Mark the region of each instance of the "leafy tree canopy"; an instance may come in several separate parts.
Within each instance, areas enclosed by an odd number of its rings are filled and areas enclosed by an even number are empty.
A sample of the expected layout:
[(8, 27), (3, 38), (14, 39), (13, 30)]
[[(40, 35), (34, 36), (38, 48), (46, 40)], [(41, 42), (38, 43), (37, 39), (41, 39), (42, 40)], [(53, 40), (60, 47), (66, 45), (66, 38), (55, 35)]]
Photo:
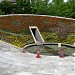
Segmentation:
[(5, 14), (9, 14), (13, 13), (13, 6), (14, 4), (10, 1), (2, 1), (0, 4), (0, 8), (2, 12), (5, 12)]
[(18, 14), (41, 14), (46, 15), (59, 16), (66, 17), (75, 18), (75, 0), (69, 0), (66, 2), (63, 1), (65, 0), (51, 0), (53, 1), (49, 3), (49, 0), (17, 0), (15, 4), (9, 1), (2, 1), (0, 4), (0, 14), (13, 14), (11, 13)]

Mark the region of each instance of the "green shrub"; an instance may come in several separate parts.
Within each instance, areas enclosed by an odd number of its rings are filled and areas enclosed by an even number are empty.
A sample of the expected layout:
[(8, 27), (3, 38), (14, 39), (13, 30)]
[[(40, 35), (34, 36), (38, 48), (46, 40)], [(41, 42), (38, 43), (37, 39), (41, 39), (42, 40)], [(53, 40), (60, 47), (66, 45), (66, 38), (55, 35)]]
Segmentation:
[[(41, 32), (42, 35), (46, 43), (47, 42), (55, 42), (53, 43), (57, 42), (55, 43), (62, 42), (58, 37), (58, 36), (57, 32), (53, 33), (47, 32)], [(70, 34), (70, 36), (69, 34), (65, 40), (63, 40), (63, 43), (68, 44), (73, 44), (75, 41), (75, 34)]]

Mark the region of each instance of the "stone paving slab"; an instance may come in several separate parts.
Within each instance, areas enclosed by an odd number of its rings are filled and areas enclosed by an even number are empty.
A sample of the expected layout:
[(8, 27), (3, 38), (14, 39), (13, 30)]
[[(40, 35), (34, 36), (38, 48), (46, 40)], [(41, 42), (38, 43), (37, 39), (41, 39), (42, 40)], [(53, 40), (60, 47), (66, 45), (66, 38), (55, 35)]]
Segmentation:
[[(36, 58), (36, 54), (32, 54), (27, 52), (25, 53), (21, 53), (20, 49), (6, 43), (6, 44), (3, 42), (1, 42), (0, 45), (0, 47), (2, 43), (3, 46), (2, 47), (7, 46), (7, 44), (10, 48), (10, 50), (8, 51), (4, 50), (4, 52), (1, 47), (0, 51), (0, 75), (75, 75), (75, 57), (70, 56), (64, 57), (66, 58), (61, 58), (58, 56), (51, 56), (41, 55), (41, 58)], [(15, 51), (14, 50), (15, 47)]]

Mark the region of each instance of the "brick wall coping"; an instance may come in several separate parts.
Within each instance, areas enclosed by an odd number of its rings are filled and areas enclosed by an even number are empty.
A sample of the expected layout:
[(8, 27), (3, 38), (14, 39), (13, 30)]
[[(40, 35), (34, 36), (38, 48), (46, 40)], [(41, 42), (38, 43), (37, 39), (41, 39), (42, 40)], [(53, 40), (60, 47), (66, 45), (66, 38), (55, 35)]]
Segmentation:
[(31, 14), (9, 14), (7, 15), (0, 15), (0, 17), (4, 17), (11, 16), (35, 16), (48, 17), (52, 17), (62, 19), (75, 20), (75, 19), (71, 18), (62, 17), (56, 16), (47, 15), (43, 15)]

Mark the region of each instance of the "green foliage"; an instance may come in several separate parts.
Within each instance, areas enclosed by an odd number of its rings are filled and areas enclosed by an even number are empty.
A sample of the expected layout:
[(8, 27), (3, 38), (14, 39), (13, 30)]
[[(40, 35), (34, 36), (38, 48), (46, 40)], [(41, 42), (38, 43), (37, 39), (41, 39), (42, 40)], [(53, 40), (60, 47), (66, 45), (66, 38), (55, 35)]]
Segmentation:
[(0, 3), (0, 7), (1, 11), (5, 13), (5, 14), (9, 14), (13, 13), (13, 3), (10, 1), (3, 1)]
[(27, 0), (17, 0), (17, 2), (14, 6), (15, 10), (14, 9), (14, 13), (19, 14), (26, 14), (24, 13), (28, 14), (26, 13), (32, 13), (32, 9), (29, 1)]
[(66, 44), (73, 44), (75, 40), (75, 34), (72, 34), (68, 35), (66, 39), (63, 39), (63, 41), (60, 40), (60, 38), (58, 38), (57, 32), (53, 33), (47, 32), (43, 32), (41, 33), (43, 37), (46, 42), (55, 42), (53, 43), (58, 42), (62, 42)]
[(43, 0), (37, 0), (37, 2), (36, 2), (34, 7), (35, 9), (34, 13), (39, 14), (47, 14), (48, 6), (48, 1), (47, 0), (41, 1)]
[(43, 37), (46, 42), (59, 42), (59, 37), (58, 39), (57, 33), (44, 32), (41, 33)]
[(52, 0), (52, 3), (57, 4), (61, 4), (59, 3), (64, 2), (64, 0)]
[(7, 32), (13, 32), (9, 29), (3, 28), (0, 28), (0, 31)]
[(31, 34), (29, 30), (21, 30), (20, 32), (21, 34), (30, 35)]
[[(9, 34), (9, 35), (4, 33), (3, 36), (4, 39), (3, 40), (10, 43), (14, 45), (19, 47), (23, 47), (25, 45), (29, 44), (34, 43), (34, 42), (33, 38), (31, 34), (27, 35), (25, 34), (22, 36), (13, 35)], [(58, 33), (56, 32), (51, 32), (53, 33), (47, 32), (41, 32), (43, 39), (44, 37), (45, 42), (51, 42), (55, 43), (56, 42), (57, 43), (62, 42), (66, 44), (73, 44), (75, 41), (75, 34), (73, 33), (68, 35), (67, 38), (62, 41), (60, 39), (58, 36)], [(5, 39), (6, 39), (7, 40), (5, 40)]]
[(1, 9), (0, 11), (0, 15), (4, 15), (5, 14)]
[(49, 0), (35, 0), (37, 1), (33, 0), (17, 0), (15, 4), (9, 1), (2, 1), (0, 4), (0, 14), (13, 14), (11, 13), (18, 14), (39, 14), (48, 15), (57, 16), (68, 17), (75, 18), (75, 0), (69, 0), (66, 2), (63, 1), (65, 0), (52, 0), (51, 4), (50, 2), (49, 4)]
[(36, 11), (34, 12), (37, 14), (45, 14), (54, 16), (58, 16), (69, 17), (75, 18), (75, 9), (74, 11), (75, 7), (75, 1), (73, 2), (74, 1), (66, 2), (65, 4), (64, 0), (53, 0), (52, 3), (48, 3), (48, 0), (46, 3), (46, 0), (42, 1), (43, 0), (40, 0), (36, 2), (34, 8), (35, 6)]
[(10, 43), (16, 46), (21, 47), (25, 44), (22, 42), (21, 42), (17, 39), (13, 41)]
[(72, 35), (68, 35), (68, 36), (64, 41), (64, 43), (69, 44), (73, 44), (75, 41), (75, 34), (70, 34)]
[(14, 35), (7, 35), (7, 39), (10, 39), (11, 40), (11, 44), (15, 45), (16, 46), (21, 47), (27, 44), (35, 43), (34, 42), (34, 41), (31, 35), (18, 36)]

